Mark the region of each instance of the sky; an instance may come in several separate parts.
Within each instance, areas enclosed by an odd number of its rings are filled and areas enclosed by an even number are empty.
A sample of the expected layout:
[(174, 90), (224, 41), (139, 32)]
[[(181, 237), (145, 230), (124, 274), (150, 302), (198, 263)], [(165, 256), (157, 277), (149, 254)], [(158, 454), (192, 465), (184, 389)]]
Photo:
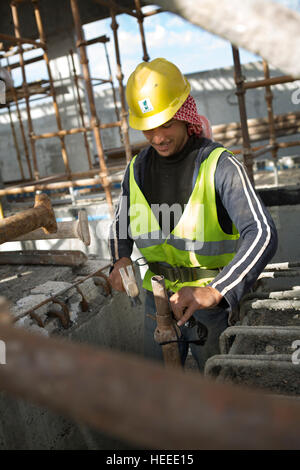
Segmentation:
[[(171, 13), (165, 12), (145, 18), (144, 25), (148, 52), (151, 60), (158, 57), (164, 57), (177, 65), (184, 74), (224, 67), (233, 65), (232, 53), (230, 43), (206, 31)], [(116, 17), (119, 27), (118, 32), (124, 81), (125, 84), (130, 74), (142, 60), (143, 55), (138, 23), (133, 17), (123, 14)], [(107, 46), (109, 51), (112, 71), (115, 84), (117, 85), (115, 54), (111, 26), (111, 18), (91, 23), (84, 26), (86, 40), (105, 34), (109, 37), (110, 41)], [(108, 78), (109, 76), (103, 44), (97, 44), (87, 47), (91, 73), (92, 77)], [(26, 67), (29, 82), (47, 77), (46, 68), (42, 61)], [(240, 49), (241, 62), (246, 63), (261, 59), (245, 50)], [(274, 0), (289, 7), (300, 11), (300, 0)], [(15, 86), (20, 85), (22, 81), (20, 69), (13, 71)], [(27, 52), (26, 58), (39, 55), (40, 51)], [(142, 8), (144, 12), (154, 9), (155, 5)], [(107, 85), (102, 85), (95, 88), (98, 90)], [(19, 59), (15, 55), (15, 60)]]
[[(144, 26), (148, 53), (151, 60), (158, 57), (164, 57), (177, 65), (184, 74), (224, 67), (233, 65), (232, 50), (229, 42), (207, 32), (172, 13), (164, 12), (144, 19)], [(118, 31), (124, 80), (126, 82), (130, 74), (142, 60), (143, 54), (138, 25), (137, 21), (128, 15), (123, 14), (116, 17), (119, 27)], [(112, 67), (115, 71), (115, 63), (112, 31), (110, 27), (111, 18), (83, 26), (87, 39), (104, 34), (111, 38), (109, 46)], [(103, 76), (103, 64), (106, 59), (98, 44), (88, 48), (91, 69), (94, 76)], [(261, 59), (253, 54), (240, 48), (241, 63), (246, 63)], [(290, 8), (300, 11), (300, 0), (273, 0)], [(142, 8), (144, 12), (155, 9), (155, 5)]]

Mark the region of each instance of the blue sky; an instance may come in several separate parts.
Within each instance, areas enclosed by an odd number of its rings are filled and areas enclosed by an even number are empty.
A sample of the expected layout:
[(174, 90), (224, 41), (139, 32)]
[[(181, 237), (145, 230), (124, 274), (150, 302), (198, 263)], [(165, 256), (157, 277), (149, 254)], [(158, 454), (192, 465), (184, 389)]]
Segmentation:
[[(144, 23), (148, 51), (151, 60), (157, 57), (164, 57), (178, 65), (184, 74), (228, 66), (232, 66), (233, 62), (230, 43), (193, 25), (176, 15), (165, 12), (160, 14), (145, 18)], [(143, 56), (138, 24), (135, 19), (127, 15), (122, 14), (117, 16), (119, 27), (118, 31), (122, 65), (125, 83), (137, 64), (141, 62)], [(87, 39), (106, 34), (110, 39), (108, 46), (114, 80), (117, 86), (115, 56), (111, 26), (111, 18), (95, 22), (84, 26), (85, 35)], [(91, 72), (93, 77), (108, 78), (108, 73), (104, 51), (104, 47), (99, 43), (88, 48)], [(30, 65), (26, 68), (29, 81), (47, 78), (46, 68), (43, 62)], [(242, 64), (249, 62), (260, 58), (240, 48)], [(274, 0), (289, 7), (300, 11), (300, 0)], [(21, 84), (20, 69), (14, 71), (15, 86)], [(26, 59), (41, 53), (39, 51), (27, 52)], [(143, 7), (143, 11), (152, 10), (155, 6)]]
[[(173, 62), (186, 74), (220, 67), (233, 66), (231, 46), (228, 42), (193, 25), (176, 15), (166, 12), (145, 18), (144, 23), (148, 53), (151, 60), (157, 57), (164, 57)], [(142, 61), (143, 55), (137, 20), (129, 16), (123, 14), (117, 16), (119, 27), (118, 31), (120, 43), (122, 66), (125, 82), (138, 63)], [(109, 46), (112, 67), (115, 71), (115, 64), (112, 31), (110, 27), (111, 20), (108, 19), (85, 25), (84, 30), (88, 39), (104, 33), (111, 38)], [(106, 58), (98, 45), (88, 47), (90, 64), (94, 76), (103, 76), (103, 70), (100, 65)], [(273, 0), (288, 7), (300, 11), (300, 0)], [(240, 48), (241, 62), (246, 63), (260, 58)], [(143, 11), (153, 10), (154, 6), (143, 7)]]

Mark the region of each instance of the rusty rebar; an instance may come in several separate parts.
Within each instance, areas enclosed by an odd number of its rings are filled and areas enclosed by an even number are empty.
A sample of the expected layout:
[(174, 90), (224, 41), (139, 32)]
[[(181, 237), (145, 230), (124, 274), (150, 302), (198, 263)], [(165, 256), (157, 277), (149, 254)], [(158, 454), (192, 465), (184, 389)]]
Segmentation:
[(8, 113), (9, 115), (10, 123), (13, 139), (16, 152), (17, 159), (20, 171), (20, 175), (22, 180), (26, 179), (25, 178), (23, 167), (21, 159), (20, 151), (16, 134), (15, 127), (13, 121), (9, 104), (7, 104)]
[[(0, 197), (10, 194), (23, 194), (32, 192), (36, 191), (49, 190), (54, 190), (74, 187), (76, 186), (80, 187), (85, 186), (90, 186), (103, 185), (103, 179), (98, 175), (93, 178), (81, 179), (76, 180), (48, 183), (29, 184), (21, 187), (15, 187), (4, 189), (0, 189)], [(123, 178), (123, 175), (111, 175), (106, 179), (110, 182), (121, 182)]]
[[(22, 139), (28, 170), (30, 179), (33, 179), (33, 176), (28, 147), (24, 129), (22, 118), (19, 107), (17, 93), (16, 94), (16, 90), (13, 86), (12, 90), (13, 98), (15, 103), (19, 124)], [(12, 71), (9, 64), (9, 60), (7, 57), (7, 65), (8, 71)], [(23, 178), (24, 180), (24, 176), (23, 174)]]
[(120, 122), (119, 133), (121, 143), (123, 144), (123, 137), (121, 127), (122, 123), (120, 120), (120, 115), (117, 103), (117, 100), (116, 93), (114, 85), (112, 72), (108, 53), (106, 43), (104, 43), (104, 47), (107, 65), (110, 79), (109, 80), (111, 84), (112, 93), (113, 95), (114, 107), (117, 121), (119, 121)]
[(244, 79), (242, 73), (240, 61), (239, 51), (236, 47), (232, 45), (232, 49), (234, 64), (234, 77), (237, 89), (236, 94), (238, 98), (239, 109), (243, 142), (243, 151), (244, 161), (249, 177), (252, 182), (254, 181), (253, 170), (253, 163), (251, 146), (248, 128), (246, 107), (245, 98)]
[[(275, 123), (273, 109), (273, 95), (270, 84), (265, 84), (265, 98), (267, 106), (268, 117), (269, 131), (269, 142), (272, 147), (271, 153), (273, 160), (274, 164), (274, 168), (275, 184), (277, 187), (278, 183), (277, 157), (277, 143), (276, 136)], [(268, 64), (264, 59), (263, 62), (264, 75), (266, 82), (270, 77), (270, 73)]]
[(122, 123), (121, 128), (123, 136), (123, 140), (125, 148), (126, 160), (128, 162), (132, 159), (131, 148), (129, 138), (127, 117), (129, 113), (126, 111), (125, 94), (123, 83), (123, 75), (122, 71), (120, 53), (118, 37), (117, 31), (118, 29), (118, 24), (116, 18), (115, 12), (111, 7), (110, 12), (112, 18), (111, 27), (113, 31), (115, 50), (117, 69), (117, 79), (119, 83), (119, 93), (121, 104), (121, 119)]
[(0, 220), (0, 244), (4, 243), (13, 239), (20, 235), (25, 234), (41, 227), (48, 233), (57, 231), (57, 226), (55, 217), (49, 197), (45, 194), (36, 194), (34, 208), (29, 209), (9, 217)]
[(93, 167), (91, 156), (90, 148), (88, 140), (86, 126), (85, 122), (83, 109), (82, 102), (80, 94), (78, 79), (74, 59), (73, 52), (74, 51), (70, 50), (70, 54), (73, 70), (73, 75), (75, 87), (76, 88), (77, 100), (79, 108), (79, 112), (83, 129), (84, 144), (86, 149), (88, 164), (90, 169), (94, 168)]
[(136, 9), (137, 19), (139, 26), (140, 33), (143, 51), (143, 60), (147, 63), (150, 59), (147, 49), (145, 36), (143, 24), (144, 20), (144, 16), (142, 12), (141, 7), (140, 0), (134, 0)]
[(103, 277), (107, 282), (108, 288), (106, 291), (108, 295), (111, 293), (109, 284), (107, 280), (107, 276), (101, 272), (108, 268), (112, 265), (109, 264), (92, 273), (77, 281), (71, 285), (61, 290), (54, 295), (51, 295), (47, 298), (29, 309), (22, 313), (14, 317), (13, 322), (15, 322), (26, 316), (30, 314), (42, 306), (54, 301), (58, 297), (59, 297), (69, 291), (70, 289), (75, 288), (87, 280), (92, 277), (98, 277), (96, 276)]
[[(61, 131), (62, 129), (61, 119), (56, 97), (56, 93), (54, 85), (53, 80), (49, 59), (47, 51), (47, 47), (45, 47), (43, 52), (43, 56), (45, 61), (49, 80), (50, 88), (50, 93), (52, 97), (53, 106), (58, 130)], [(39, 7), (39, 0), (32, 0), (37, 28), (40, 40), (42, 42), (46, 45), (46, 39), (42, 20)], [(69, 176), (71, 172), (70, 165), (67, 150), (63, 136), (60, 136), (61, 151), (64, 164), (67, 173)]]
[[(152, 286), (156, 309), (156, 315), (157, 327), (154, 334), (154, 338), (157, 343), (162, 345), (162, 349), (164, 361), (167, 367), (182, 367), (178, 345), (177, 341), (181, 334), (179, 329), (176, 325), (175, 321), (172, 317), (172, 314), (169, 305), (167, 293), (166, 291), (164, 277), (159, 275), (151, 277)], [(168, 344), (161, 344), (166, 343)]]
[[(27, 117), (28, 128), (31, 151), (33, 163), (34, 175), (35, 179), (39, 179), (39, 174), (37, 162), (37, 158), (35, 146), (35, 142), (32, 138), (34, 133), (29, 101), (29, 95), (27, 79), (26, 75), (24, 62), (23, 51), (22, 47), (20, 42), (19, 51), (19, 60), (21, 68), (23, 84), (23, 88), (26, 105)], [(19, 15), (18, 17), (17, 5), (12, 1), (11, 8), (13, 21), (15, 34), (16, 38), (21, 38), (20, 32)]]
[(6, 346), (6, 365), (0, 368), (1, 389), (13, 395), (45, 407), (133, 444), (152, 449), (299, 449), (300, 421), (300, 405), (298, 401), (270, 395), (230, 384), (218, 383), (198, 375), (177, 370), (167, 370), (160, 365), (123, 352), (110, 351), (72, 343), (56, 338), (46, 338), (9, 325), (0, 325), (0, 336)]
[(97, 115), (96, 106), (90, 76), (89, 65), (86, 49), (83, 43), (85, 38), (84, 37), (77, 0), (70, 0), (71, 7), (77, 39), (81, 45), (79, 46), (80, 60), (83, 70), (83, 74), (86, 86), (91, 116), (90, 124), (93, 129), (99, 161), (99, 165), (102, 173), (102, 183), (111, 215), (113, 216), (113, 205), (111, 193), (111, 187), (107, 178), (108, 172), (104, 157), (102, 141), (99, 129), (99, 119)]
[[(2, 40), (10, 42), (15, 45), (30, 44), (34, 45), (35, 47), (33, 48), (43, 48), (45, 47), (45, 43), (36, 41), (32, 39), (26, 38), (22, 38), (21, 35), (17, 35), (13, 36), (2, 33), (0, 33), (0, 40)], [(16, 2), (12, 2), (11, 4), (15, 3)]]

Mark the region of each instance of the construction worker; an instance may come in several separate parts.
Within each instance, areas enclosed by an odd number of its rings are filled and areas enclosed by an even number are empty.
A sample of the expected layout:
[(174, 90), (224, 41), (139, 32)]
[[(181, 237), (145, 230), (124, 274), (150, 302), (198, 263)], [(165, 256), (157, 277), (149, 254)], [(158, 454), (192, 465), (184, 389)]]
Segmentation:
[[(155, 307), (150, 278), (156, 274), (164, 275), (171, 308), (181, 332), (180, 350), (183, 365), (186, 359), (189, 343), (200, 370), (203, 371), (206, 360), (211, 356), (219, 353), (218, 338), (226, 327), (236, 322), (239, 301), (244, 294), (251, 289), (258, 276), (275, 253), (277, 246), (277, 233), (272, 219), (253, 187), (243, 166), (235, 156), (220, 144), (213, 141), (209, 121), (198, 114), (195, 102), (190, 93), (190, 84), (175, 65), (164, 59), (160, 58), (139, 64), (128, 80), (126, 94), (129, 110), (129, 123), (132, 128), (142, 131), (150, 145), (133, 158), (125, 172), (120, 199), (111, 229), (110, 242), (113, 265), (110, 275), (110, 281), (113, 288), (120, 291), (124, 289), (118, 268), (132, 264), (131, 256), (134, 241), (149, 268), (144, 277), (143, 286), (146, 290), (145, 321), (145, 357), (162, 360), (161, 347), (152, 339), (155, 328)], [(197, 323), (206, 330), (207, 336), (205, 344), (201, 346), (194, 342)], [(191, 318), (195, 327), (190, 329)]]

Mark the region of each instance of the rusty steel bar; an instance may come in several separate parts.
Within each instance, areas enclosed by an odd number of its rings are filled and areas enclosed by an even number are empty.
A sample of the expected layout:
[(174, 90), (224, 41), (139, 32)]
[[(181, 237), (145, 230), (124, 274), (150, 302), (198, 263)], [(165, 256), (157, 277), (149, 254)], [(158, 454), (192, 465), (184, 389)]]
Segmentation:
[[(19, 107), (17, 93), (16, 94), (16, 90), (13, 86), (12, 90), (13, 98), (15, 103), (20, 129), (21, 134), (22, 138), (25, 155), (26, 160), (30, 179), (33, 179), (33, 176), (28, 147), (24, 129), (22, 118)], [(10, 64), (9, 65), (9, 60), (7, 57), (7, 67), (9, 72), (11, 71)], [(24, 175), (23, 178), (24, 180)]]
[(135, 4), (137, 18), (139, 26), (140, 34), (142, 43), (143, 53), (143, 60), (147, 63), (150, 59), (147, 50), (145, 35), (143, 26), (144, 16), (141, 9), (140, 0), (134, 0)]
[(2, 40), (10, 42), (16, 45), (27, 44), (31, 44), (35, 46), (35, 48), (43, 48), (46, 46), (45, 43), (36, 41), (32, 39), (27, 38), (23, 38), (19, 35), (13, 36), (6, 34), (0, 33), (0, 40)]
[(53, 233), (45, 233), (43, 229), (39, 228), (34, 231), (18, 237), (10, 241), (38, 240), (45, 239), (67, 239), (72, 238), (79, 239), (87, 246), (89, 246), (91, 241), (90, 236), (88, 221), (86, 211), (82, 210), (78, 214), (78, 220), (74, 221), (70, 221), (62, 222), (57, 223), (57, 231)]
[(285, 76), (273, 77), (265, 77), (265, 79), (249, 81), (244, 84), (244, 88), (247, 89), (252, 89), (262, 87), (287, 83), (292, 82), (299, 80), (300, 80), (300, 77), (294, 77), (291, 75), (283, 75)]
[[(24, 60), (24, 65), (28, 65), (43, 60), (43, 55), (29, 59)], [(14, 63), (9, 67), (12, 69), (20, 68), (21, 66), (21, 64), (19, 63)], [(23, 53), (25, 52), (23, 49)]]
[(101, 43), (105, 44), (105, 43), (110, 41), (110, 39), (105, 35), (103, 35), (89, 40), (77, 41), (76, 43), (76, 47), (83, 45), (87, 46), (95, 44), (100, 42)]
[(25, 178), (24, 172), (21, 159), (20, 151), (16, 134), (15, 127), (13, 121), (9, 104), (7, 104), (7, 106), (9, 117), (12, 134), (15, 148), (16, 152), (17, 159), (20, 171), (21, 179), (24, 180)]
[(76, 70), (74, 59), (73, 52), (74, 51), (70, 50), (70, 54), (73, 70), (73, 75), (75, 87), (76, 88), (77, 100), (79, 108), (79, 112), (81, 120), (82, 127), (86, 129), (83, 132), (84, 139), (84, 143), (86, 150), (89, 168), (92, 169), (93, 167), (91, 155), (90, 148), (88, 140), (86, 127), (85, 122), (83, 109), (82, 102), (80, 95), (79, 85)]
[[(50, 93), (52, 97), (54, 111), (58, 130), (61, 131), (62, 129), (61, 119), (56, 97), (56, 93), (55, 89), (51, 70), (50, 63), (47, 51), (47, 47), (45, 47), (43, 55), (46, 65), (48, 75), (49, 79), (50, 89)], [(39, 7), (39, 0), (32, 0), (37, 28), (39, 34), (40, 40), (46, 44), (46, 39), (43, 25)], [(68, 155), (67, 150), (63, 136), (60, 136), (61, 151), (64, 164), (67, 173), (69, 176), (71, 172), (69, 159)]]
[(0, 336), (6, 347), (6, 366), (0, 368), (1, 389), (13, 395), (53, 410), (76, 421), (97, 428), (103, 432), (144, 448), (153, 449), (177, 449), (181, 450), (204, 449), (299, 449), (300, 421), (300, 405), (298, 401), (275, 396), (230, 384), (218, 383), (196, 374), (190, 374), (177, 370), (167, 370), (160, 365), (123, 352), (110, 351), (72, 343), (56, 338), (48, 338), (5, 324), (0, 326)]
[(35, 197), (35, 201), (34, 208), (29, 209), (4, 219), (0, 221), (0, 244), (4, 243), (11, 240), (20, 235), (25, 234), (34, 230), (37, 228), (42, 227), (46, 232), (55, 232), (57, 229), (56, 221), (49, 197), (45, 194), (37, 194)]
[[(10, 49), (6, 49), (6, 51), (5, 53), (1, 52), (1, 58), (5, 58), (14, 56), (19, 54), (18, 47), (12, 45)], [(31, 46), (29, 47), (23, 48), (23, 52), (25, 53), (32, 50), (37, 49), (33, 46)], [(16, 49), (13, 48), (17, 47), (16, 48)]]
[(117, 69), (117, 79), (119, 83), (119, 94), (121, 102), (121, 118), (122, 124), (121, 128), (123, 136), (124, 145), (125, 147), (126, 161), (128, 162), (132, 159), (131, 148), (129, 138), (127, 117), (128, 113), (126, 110), (125, 93), (123, 83), (123, 75), (121, 65), (120, 53), (118, 37), (117, 31), (118, 27), (118, 24), (116, 20), (116, 16), (114, 10), (110, 8), (110, 12), (112, 20), (111, 27), (113, 31), (115, 50)]
[[(100, 131), (98, 125), (101, 124), (97, 115), (95, 100), (91, 81), (87, 55), (85, 46), (81, 45), (79, 48), (80, 57), (80, 61), (82, 65), (84, 78), (86, 86), (87, 94), (90, 108), (91, 118), (91, 127), (93, 128), (94, 134), (101, 172), (103, 173), (102, 180), (103, 180), (102, 184), (106, 195), (106, 199), (109, 207), (110, 212), (113, 218), (113, 205), (111, 193), (111, 185), (107, 178), (108, 172), (104, 157), (104, 153)], [(77, 39), (81, 44), (84, 39), (84, 33), (82, 27), (78, 4), (77, 0), (70, 0), (70, 2), (75, 28)]]
[(64, 129), (54, 132), (46, 133), (38, 135), (37, 134), (33, 135), (33, 139), (35, 140), (51, 138), (56, 137), (63, 137), (67, 135), (71, 135), (81, 133), (83, 133), (87, 131), (93, 131), (96, 129), (94, 128), (100, 129), (117, 127), (121, 126), (121, 122), (119, 121), (117, 122), (101, 124), (99, 122), (97, 125), (84, 127), (68, 129), (68, 130)]
[(76, 250), (28, 250), (24, 251), (23, 250), (19, 251), (7, 251), (9, 252), (0, 251), (0, 264), (4, 265), (8, 264), (19, 265), (45, 265), (68, 266), (79, 266), (83, 264), (88, 260), (87, 256), (83, 252)]
[[(267, 106), (268, 115), (269, 133), (269, 143), (272, 147), (271, 154), (274, 161), (274, 177), (275, 181), (274, 182), (277, 187), (278, 183), (278, 179), (277, 160), (277, 152), (278, 154), (277, 146), (276, 133), (274, 116), (273, 109), (273, 95), (270, 84), (265, 84), (265, 98)], [(270, 73), (268, 63), (263, 59), (263, 65), (265, 80), (268, 80), (270, 77)]]
[(172, 317), (171, 311), (169, 305), (167, 293), (166, 291), (164, 277), (156, 275), (152, 277), (151, 280), (156, 308), (156, 315), (157, 327), (154, 334), (155, 341), (159, 344), (170, 341), (172, 341), (171, 343), (162, 345), (162, 349), (164, 361), (167, 367), (175, 367), (177, 368), (182, 367), (178, 345), (177, 340), (181, 335), (180, 331)]
[(146, 17), (152, 16), (163, 12), (166, 11), (161, 8), (157, 8), (155, 9), (154, 9), (150, 11), (143, 13), (143, 16)]
[(116, 93), (113, 81), (113, 77), (111, 68), (110, 61), (107, 49), (106, 43), (104, 43), (104, 47), (107, 65), (109, 73), (110, 80), (113, 97), (115, 112), (117, 121), (120, 122), (119, 132), (120, 138), (121, 143), (123, 144), (123, 137), (121, 127), (122, 123), (120, 120), (120, 115), (119, 110), (117, 104), (117, 100)]
[(232, 49), (234, 64), (234, 78), (236, 85), (237, 89), (236, 94), (238, 98), (241, 126), (243, 142), (243, 151), (244, 161), (249, 177), (252, 182), (254, 181), (253, 170), (253, 162), (252, 155), (251, 146), (248, 128), (245, 98), (244, 79), (242, 73), (240, 61), (239, 51), (236, 47), (232, 45)]
[(36, 310), (42, 306), (50, 302), (54, 301), (58, 297), (64, 294), (68, 291), (73, 288), (77, 288), (81, 284), (91, 277), (96, 277), (98, 276), (104, 278), (107, 284), (106, 288), (107, 295), (111, 294), (110, 286), (108, 282), (108, 279), (106, 275), (101, 272), (108, 268), (112, 265), (109, 264), (90, 274), (72, 284), (72, 285), (61, 290), (54, 295), (49, 296), (48, 298), (37, 304), (33, 307), (15, 317), (13, 321), (15, 322), (24, 317), (32, 314)]
[[(103, 185), (103, 180), (98, 175), (93, 178), (83, 179), (68, 181), (41, 184), (31, 185), (16, 188), (14, 187), (6, 189), (0, 189), (0, 197), (10, 194), (16, 194), (29, 193), (48, 189), (53, 190), (73, 187), (76, 186), (80, 187), (84, 186), (88, 186)], [(123, 175), (112, 175), (108, 177), (108, 181), (113, 182), (121, 182), (123, 178)]]
[[(34, 175), (35, 179), (39, 179), (39, 174), (37, 162), (37, 158), (34, 140), (32, 138), (33, 132), (34, 134), (29, 101), (29, 93), (27, 79), (26, 75), (24, 62), (23, 51), (21, 44), (19, 47), (19, 59), (21, 68), (22, 76), (23, 84), (22, 82), (26, 105), (27, 117), (27, 121), (30, 144), (33, 163)], [(17, 5), (13, 2), (11, 2), (11, 7), (14, 29), (16, 37), (20, 39), (20, 29), (19, 18), (17, 9)]]

